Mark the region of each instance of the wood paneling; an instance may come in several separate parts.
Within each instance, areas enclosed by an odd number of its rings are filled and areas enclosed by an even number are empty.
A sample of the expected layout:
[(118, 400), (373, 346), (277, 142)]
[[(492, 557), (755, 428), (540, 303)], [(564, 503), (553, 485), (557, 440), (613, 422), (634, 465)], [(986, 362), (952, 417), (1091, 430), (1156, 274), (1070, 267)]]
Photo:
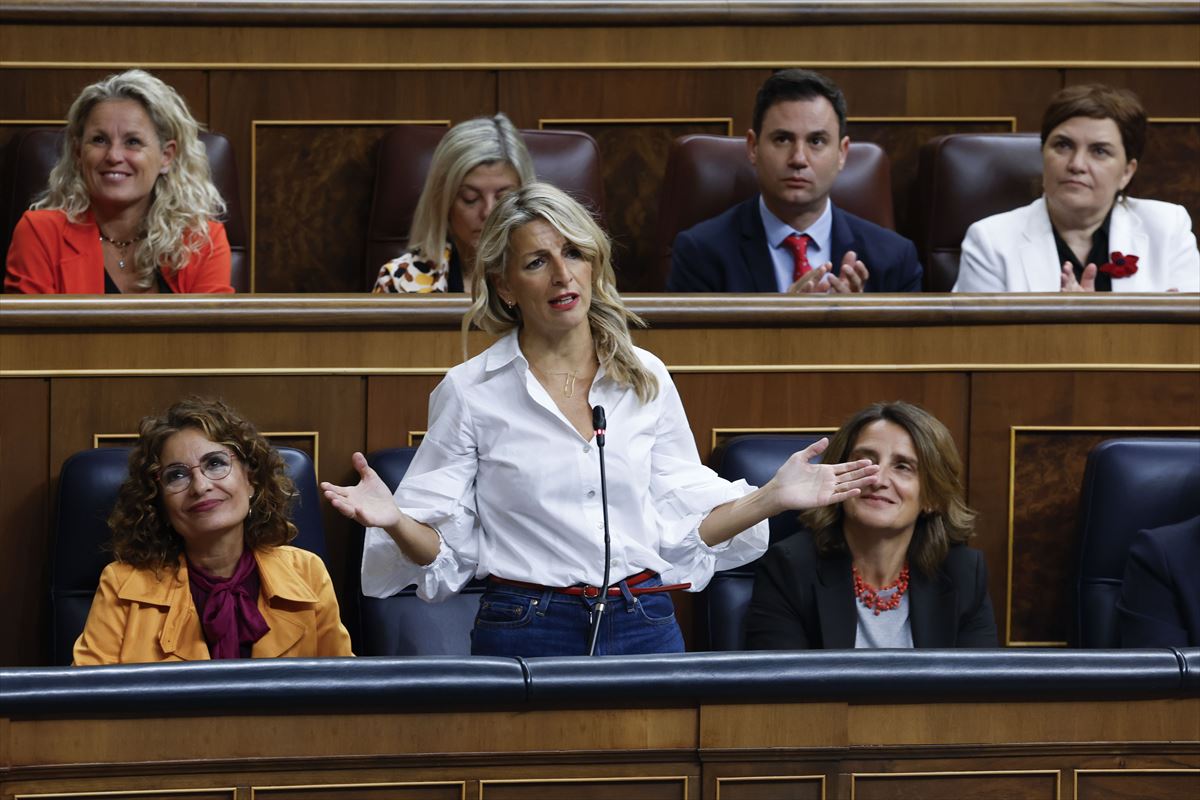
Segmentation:
[(255, 127), (254, 148), (255, 267), (252, 287), (255, 292), (288, 293), (311, 291), (361, 292), (366, 229), (374, 187), (377, 145), (388, 127), (372, 125), (298, 123), (294, 125), (259, 125)]
[(1189, 776), (1200, 769), (1200, 698), (1171, 701), (1118, 701), (880, 704), (865, 699), (856, 703), (707, 705), (701, 701), (678, 708), (612, 709), (562, 707), (513, 711), (269, 713), (252, 710), (232, 716), (48, 719), (0, 719), (0, 753), (9, 753), (0, 782), (4, 794), (161, 790), (173, 798), (188, 789), (242, 787), (240, 796), (260, 798), (457, 798), (456, 788), (469, 800), (494, 800), (498, 797), (745, 798), (954, 797), (995, 797), (1001, 786), (1020, 798), (1049, 785), (1051, 799), (1058, 775), (1078, 778), (1082, 797), (1176, 796), (1128, 792), (1190, 789)]
[(688, 781), (686, 777), (670, 778), (564, 778), (542, 781), (530, 780), (506, 782), (481, 781), (481, 800), (556, 800), (568, 796), (574, 800), (608, 800), (618, 797), (628, 800), (688, 800)]
[(594, 122), (590, 121), (545, 123), (545, 129), (564, 128), (587, 132), (597, 140), (601, 152), (605, 198), (607, 230), (613, 241), (613, 260), (619, 290), (623, 292), (642, 292), (663, 291), (666, 276), (652, 269), (658, 262), (655, 251), (659, 200), (669, 149), (674, 138), (692, 134), (728, 135), (731, 121), (693, 122), (654, 121), (642, 123), (635, 121)]
[[(917, 211), (918, 194), (917, 177), (919, 149), (925, 142), (937, 136), (958, 133), (1008, 133), (1013, 131), (1012, 123), (998, 119), (990, 121), (952, 120), (923, 120), (915, 117), (912, 122), (898, 117), (884, 120), (851, 121), (847, 128), (852, 141), (867, 141), (876, 143), (888, 154), (891, 164), (892, 199), (897, 232), (913, 241), (920, 241), (921, 232), (917, 227), (920, 215)], [(1041, 192), (1030, 186), (1030, 201)]]
[[(1161, 426), (1195, 426), (1200, 418), (1200, 376), (1195, 373), (1138, 373), (1136, 382), (1126, 373), (1019, 373), (972, 375), (969, 498), (980, 514), (977, 540), (990, 565), (1006, 564), (1007, 558), (1010, 429), (1014, 426), (1094, 426), (1100, 428)], [(1042, 601), (1062, 603), (1063, 569), (1069, 568), (1069, 560), (1059, 555), (1062, 566), (1048, 587), (1037, 582), (1044, 574), (1014, 576), (1014, 584), (1037, 592), (1027, 606), (1014, 606), (1013, 629), (1007, 632), (1008, 641), (1025, 641), (1019, 635), (1025, 631), (1058, 630), (1059, 636), (1039, 641), (1065, 641), (1066, 620), (1060, 617), (1038, 620), (1047, 610)], [(1042, 489), (1023, 486), (1021, 491), (1048, 498), (1057, 491), (1067, 496), (1078, 492), (1078, 478), (1083, 472), (1081, 460), (1087, 455), (1081, 446), (1068, 451), (1054, 450), (1022, 470)], [(1073, 541), (1076, 529), (1069, 498), (1053, 501), (1061, 520), (1038, 523), (1035, 531), (1024, 528), (1013, 531), (1026, 547), (1038, 551), (1040, 540), (1051, 536)], [(992, 601), (999, 612), (1008, 601), (1006, 577), (996, 566), (991, 566), (990, 583)], [(1022, 519), (1029, 519), (1031, 496), (1022, 508)], [(1062, 544), (1048, 546), (1050, 554), (1059, 553)], [(1007, 635), (1001, 627), (1002, 644)]]
[(957, 800), (968, 797), (978, 800), (1058, 800), (1058, 773), (976, 773), (967, 770), (961, 774), (931, 774), (855, 775), (853, 782), (855, 800)]
[(769, 774), (755, 777), (717, 777), (715, 791), (718, 800), (824, 800), (826, 795), (823, 776), (786, 776)]
[[(236, 25), (167, 25), (125, 24), (120, 26), (0, 24), (6, 60), (11, 63), (194, 65), (221, 63), (250, 67), (263, 64), (326, 65), (337, 69), (359, 65), (392, 68), (445, 64), (524, 67), (643, 64), (806, 66), (821, 68), (866, 62), (872, 64), (1023, 63), (1089, 65), (1118, 59), (1129, 64), (1195, 63), (1200, 57), (1195, 19), (1115, 25), (1095, 22), (918, 24), (812, 24), (803, 17), (788, 25), (550, 25), (534, 27), (450, 26), (308, 27)], [(868, 10), (863, 22), (875, 23)]]
[[(251, 209), (251, 187), (267, 201), (268, 222), (278, 218), (280, 229), (254, 224), (255, 272), (268, 277), (260, 291), (361, 291), (362, 254), (374, 174), (374, 147), (383, 130), (363, 123), (439, 120), (459, 121), (495, 111), (496, 79), (494, 73), (455, 71), (235, 71), (215, 70), (210, 73), (213, 129), (227, 134), (240, 157), (244, 208)], [(251, 159), (253, 122), (285, 121), (301, 123), (297, 136), (257, 127), (264, 140), (254, 158), (262, 158), (263, 176), (257, 176)], [(287, 277), (295, 265), (302, 272), (297, 280)], [(306, 244), (314, 242), (316, 252), (309, 253)], [(301, 241), (284, 241), (290, 233)], [(337, 120), (346, 125), (322, 125)]]
[(334, 784), (318, 786), (256, 786), (253, 790), (254, 800), (462, 800), (464, 789), (463, 782), (434, 783), (430, 782), (417, 782), (413, 784), (356, 782), (352, 784)]
[(46, 380), (0, 379), (0, 532), (7, 557), (0, 559), (0, 607), (8, 610), (0, 616), (0, 664), (42, 664), (49, 623), (45, 605), (49, 582), (46, 567), (49, 545), (46, 534), (50, 510), (49, 457), (49, 408), (50, 382)]
[(1200, 769), (1118, 769), (1106, 771), (1080, 770), (1075, 773), (1075, 800), (1173, 800), (1200, 797)]
[[(33, 68), (7, 69), (2, 72), (4, 88), (0, 93), (0, 120), (65, 120), (69, 108), (84, 87), (123, 69), (118, 67), (98, 67), (84, 64), (77, 68)], [(186, 102), (194, 117), (203, 124), (208, 121), (208, 89), (206, 72), (198, 69), (155, 69), (154, 74), (173, 87)], [(7, 60), (9, 47), (15, 45), (13, 37), (23, 33), (5, 31), (0, 37), (4, 41)], [(98, 32), (93, 31), (93, 38), (98, 38)]]

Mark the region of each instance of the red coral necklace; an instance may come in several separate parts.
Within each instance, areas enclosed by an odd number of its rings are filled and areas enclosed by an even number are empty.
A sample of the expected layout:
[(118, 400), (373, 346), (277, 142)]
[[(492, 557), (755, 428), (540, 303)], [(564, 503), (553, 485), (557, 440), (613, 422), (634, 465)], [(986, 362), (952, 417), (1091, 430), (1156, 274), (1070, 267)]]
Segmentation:
[[(896, 581), (878, 589), (873, 588), (863, 580), (856, 566), (852, 564), (855, 596), (866, 608), (874, 610), (874, 614), (878, 615), (884, 611), (889, 611), (898, 607), (909, 586), (909, 567), (906, 561)], [(894, 593), (885, 599), (880, 597), (880, 592), (885, 592), (895, 589)]]

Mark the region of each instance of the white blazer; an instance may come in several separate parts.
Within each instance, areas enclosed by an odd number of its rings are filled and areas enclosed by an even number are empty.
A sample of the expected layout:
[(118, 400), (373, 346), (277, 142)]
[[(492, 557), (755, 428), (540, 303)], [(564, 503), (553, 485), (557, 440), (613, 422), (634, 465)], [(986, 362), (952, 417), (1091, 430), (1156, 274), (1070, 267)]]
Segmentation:
[[(971, 225), (963, 242), (959, 270), (953, 292), (1058, 292), (1061, 287), (1061, 263), (1058, 258), (1046, 202), (1043, 196), (1027, 206), (986, 218)], [(1109, 250), (1139, 256), (1135, 275), (1111, 281), (1113, 292), (1158, 292), (1174, 289), (1184, 292), (1200, 292), (1200, 253), (1188, 213), (1182, 206), (1154, 200), (1127, 198), (1114, 205), (1109, 230)]]

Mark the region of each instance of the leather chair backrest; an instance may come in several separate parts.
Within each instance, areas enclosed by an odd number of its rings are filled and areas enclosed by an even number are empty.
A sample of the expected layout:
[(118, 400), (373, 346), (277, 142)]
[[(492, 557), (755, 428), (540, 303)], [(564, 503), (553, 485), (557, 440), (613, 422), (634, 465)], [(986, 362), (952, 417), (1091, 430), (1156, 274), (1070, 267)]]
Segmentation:
[(1077, 646), (1095, 648), (1119, 647), (1119, 630), (1115, 608), (1120, 595), (1129, 547), (1137, 531), (1181, 522), (1200, 514), (1200, 439), (1132, 438), (1103, 441), (1089, 453), (1082, 486), (1079, 531), (1079, 552), (1073, 632), (1077, 632)]
[[(670, 265), (672, 247), (676, 234), (715, 216), (759, 192), (756, 173), (747, 156), (745, 138), (707, 135), (688, 135), (675, 140), (670, 148), (660, 196), (657, 234), (658, 271), (658, 288), (665, 287)], [(844, 169), (838, 176), (831, 192), (832, 201), (842, 209), (889, 229), (894, 229), (890, 161), (882, 148), (872, 142), (851, 142)]]
[(1042, 160), (1039, 134), (953, 134), (933, 138), (920, 148), (918, 168), (918, 247), (927, 291), (949, 292), (957, 279), (962, 243), (968, 227), (980, 219), (1026, 205), (1041, 195)]
[[(4, 198), (0, 208), (6, 215), (2, 220), (5, 252), (13, 230), (22, 215), (47, 186), (50, 173), (61, 153), (64, 130), (60, 128), (30, 128), (15, 135), (7, 146), (6, 160), (12, 181), (4, 186)], [(231, 283), (238, 294), (250, 291), (248, 237), (242, 210), (237, 171), (232, 145), (223, 134), (201, 131), (200, 138), (207, 150), (213, 182), (225, 201), (227, 209), (223, 219), (231, 250)]]
[[(470, 655), (471, 647), (470, 635), (484, 585), (482, 581), (473, 581), (456, 594), (439, 603), (428, 603), (417, 597), (412, 587), (388, 598), (360, 597), (363, 645), (358, 649), (360, 655), (383, 656), (427, 655)], [(416, 452), (416, 447), (382, 449), (368, 455), (368, 462), (392, 491), (400, 484)]]
[[(106, 447), (77, 452), (65, 461), (60, 474), (54, 551), (51, 561), (51, 657), (54, 664), (70, 664), (74, 642), (82, 631), (103, 569), (113, 558), (106, 548), (111, 537), (106, 521), (114, 506), (120, 485), (128, 476), (129, 447)], [(278, 447), (279, 452), (299, 494), (292, 509), (292, 520), (299, 532), (291, 544), (325, 557), (325, 540), (313, 463), (305, 452), (289, 447)]]
[[(373, 286), (381, 266), (406, 251), (413, 216), (430, 167), (434, 150), (448, 129), (442, 126), (402, 125), (388, 130), (380, 144), (377, 161), (375, 183), (365, 249), (365, 286)], [(521, 134), (531, 155), (538, 180), (552, 184), (567, 192), (591, 210), (602, 225), (604, 217), (604, 192), (599, 146), (590, 135), (576, 131), (556, 130), (552, 131), (522, 130)]]
[[(771, 479), (780, 466), (795, 452), (808, 446), (818, 439), (818, 435), (753, 434), (734, 437), (722, 443), (713, 453), (710, 462), (719, 476), (731, 481), (745, 479), (750, 485), (761, 486)], [(716, 573), (703, 592), (708, 631), (708, 645), (711, 650), (745, 650), (744, 619), (751, 599), (754, 577), (754, 564), (748, 564), (740, 568)], [(769, 519), (771, 544), (798, 532), (801, 526), (796, 512), (788, 512)]]

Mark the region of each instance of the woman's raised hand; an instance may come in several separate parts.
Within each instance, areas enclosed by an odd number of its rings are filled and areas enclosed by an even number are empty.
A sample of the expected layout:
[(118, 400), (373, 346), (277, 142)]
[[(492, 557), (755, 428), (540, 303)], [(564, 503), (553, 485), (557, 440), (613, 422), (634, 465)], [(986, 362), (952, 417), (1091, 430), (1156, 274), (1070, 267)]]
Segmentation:
[(357, 485), (347, 487), (339, 486), (326, 482), (321, 482), (321, 489), (324, 495), (339, 512), (365, 526), (386, 528), (396, 525), (401, 519), (402, 513), (396, 505), (393, 494), (375, 471), (371, 469), (362, 453), (356, 451), (352, 457), (352, 464), (361, 477)]
[(773, 489), (777, 503), (782, 509), (798, 510), (819, 507), (844, 501), (860, 494), (862, 489), (870, 485), (880, 468), (867, 459), (837, 464), (815, 464), (810, 462), (826, 450), (829, 443), (828, 438), (822, 438), (803, 450), (793, 454), (779, 469), (768, 485)]

